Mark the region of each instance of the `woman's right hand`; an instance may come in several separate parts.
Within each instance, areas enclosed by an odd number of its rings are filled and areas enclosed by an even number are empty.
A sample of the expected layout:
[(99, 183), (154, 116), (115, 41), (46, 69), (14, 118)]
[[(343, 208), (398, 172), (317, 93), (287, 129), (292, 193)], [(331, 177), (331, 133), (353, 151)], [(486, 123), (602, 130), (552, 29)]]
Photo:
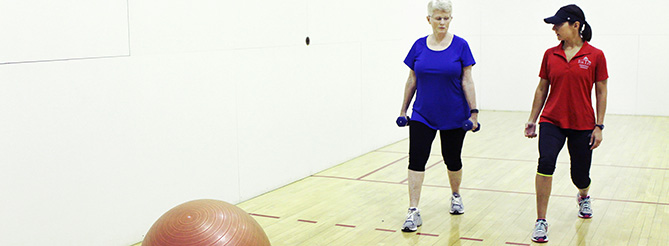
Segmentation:
[(525, 125), (525, 137), (532, 138), (537, 137), (536, 128), (537, 124), (533, 122), (527, 122)]
[(406, 114), (402, 114), (397, 118), (396, 123), (399, 127), (404, 127), (409, 125), (409, 121), (410, 119)]

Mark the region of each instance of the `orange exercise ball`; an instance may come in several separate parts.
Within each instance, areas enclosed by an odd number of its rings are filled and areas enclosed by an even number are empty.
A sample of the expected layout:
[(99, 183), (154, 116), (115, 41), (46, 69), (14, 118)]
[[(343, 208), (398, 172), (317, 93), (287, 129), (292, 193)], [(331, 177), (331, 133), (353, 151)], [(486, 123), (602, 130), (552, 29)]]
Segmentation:
[(153, 225), (147, 233), (141, 246), (269, 246), (270, 242), (263, 229), (248, 213), (234, 205), (218, 200), (203, 199), (186, 202), (173, 208), (161, 216)]

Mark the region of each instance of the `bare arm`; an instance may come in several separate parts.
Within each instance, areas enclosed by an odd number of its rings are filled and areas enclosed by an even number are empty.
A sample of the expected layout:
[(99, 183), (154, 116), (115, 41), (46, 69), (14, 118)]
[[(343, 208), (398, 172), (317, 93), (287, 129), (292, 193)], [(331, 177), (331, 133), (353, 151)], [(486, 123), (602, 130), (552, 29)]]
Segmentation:
[[(604, 123), (604, 117), (606, 112), (607, 100), (607, 80), (595, 82), (596, 110), (596, 124), (600, 124), (600, 125)], [(599, 127), (595, 127), (592, 134), (590, 142), (591, 150), (597, 148), (600, 144), (603, 139), (602, 131)]]
[[(468, 104), (471, 109), (477, 109), (475, 90), (475, 87), (472, 75), (472, 69), (473, 65), (463, 68), (463, 74), (462, 85), (466, 100)], [(474, 124), (472, 129), (476, 129), (478, 125), (477, 119), (478, 113), (472, 113), (470, 119)]]
[(410, 73), (406, 81), (404, 94), (403, 101), (400, 113), (400, 116), (405, 116), (411, 102), (416, 91), (416, 76), (414, 70), (410, 70)]
[(550, 82), (546, 79), (541, 78), (535, 92), (534, 98), (533, 100), (532, 107), (528, 121), (525, 126), (525, 136), (529, 138), (533, 138), (537, 136), (536, 131), (536, 123), (538, 119), (540, 113), (545, 103), (548, 94)]

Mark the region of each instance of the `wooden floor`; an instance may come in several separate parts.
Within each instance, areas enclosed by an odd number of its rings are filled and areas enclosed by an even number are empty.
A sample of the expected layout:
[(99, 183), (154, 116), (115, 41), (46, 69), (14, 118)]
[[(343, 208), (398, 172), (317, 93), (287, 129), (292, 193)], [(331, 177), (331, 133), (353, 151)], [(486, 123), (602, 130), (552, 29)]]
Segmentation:
[[(523, 129), (528, 113), (483, 111), (479, 117), (484, 126), (481, 132), (467, 135), (463, 152), (463, 180), (461, 191), (466, 211), (464, 215), (454, 216), (448, 213), (450, 192), (446, 170), (440, 155), (438, 137), (435, 141), (429, 162), (420, 207), (424, 223), (417, 233), (404, 233), (399, 230), (409, 204), (406, 184), (408, 140), (404, 140), (371, 152), (322, 172), (237, 205), (251, 214), (263, 227), (274, 246), (288, 245), (532, 245), (530, 235), (536, 218), (534, 188), (537, 157), (537, 140), (523, 138)], [(591, 174), (594, 218), (586, 220), (577, 217), (576, 189), (569, 178), (569, 158), (566, 147), (561, 153), (554, 179), (548, 214), (550, 245), (669, 245), (669, 124), (669, 117), (648, 117), (607, 115), (603, 143), (594, 153)]]

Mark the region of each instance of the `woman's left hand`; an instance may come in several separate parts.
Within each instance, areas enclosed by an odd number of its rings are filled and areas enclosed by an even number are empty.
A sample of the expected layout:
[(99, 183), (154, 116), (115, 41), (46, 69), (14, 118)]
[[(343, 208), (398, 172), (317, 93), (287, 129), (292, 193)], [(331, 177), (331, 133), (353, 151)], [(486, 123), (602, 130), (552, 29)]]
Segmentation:
[(599, 146), (603, 139), (603, 136), (602, 131), (600, 128), (596, 127), (593, 131), (591, 135), (590, 142), (591, 147), (590, 150), (593, 150)]

